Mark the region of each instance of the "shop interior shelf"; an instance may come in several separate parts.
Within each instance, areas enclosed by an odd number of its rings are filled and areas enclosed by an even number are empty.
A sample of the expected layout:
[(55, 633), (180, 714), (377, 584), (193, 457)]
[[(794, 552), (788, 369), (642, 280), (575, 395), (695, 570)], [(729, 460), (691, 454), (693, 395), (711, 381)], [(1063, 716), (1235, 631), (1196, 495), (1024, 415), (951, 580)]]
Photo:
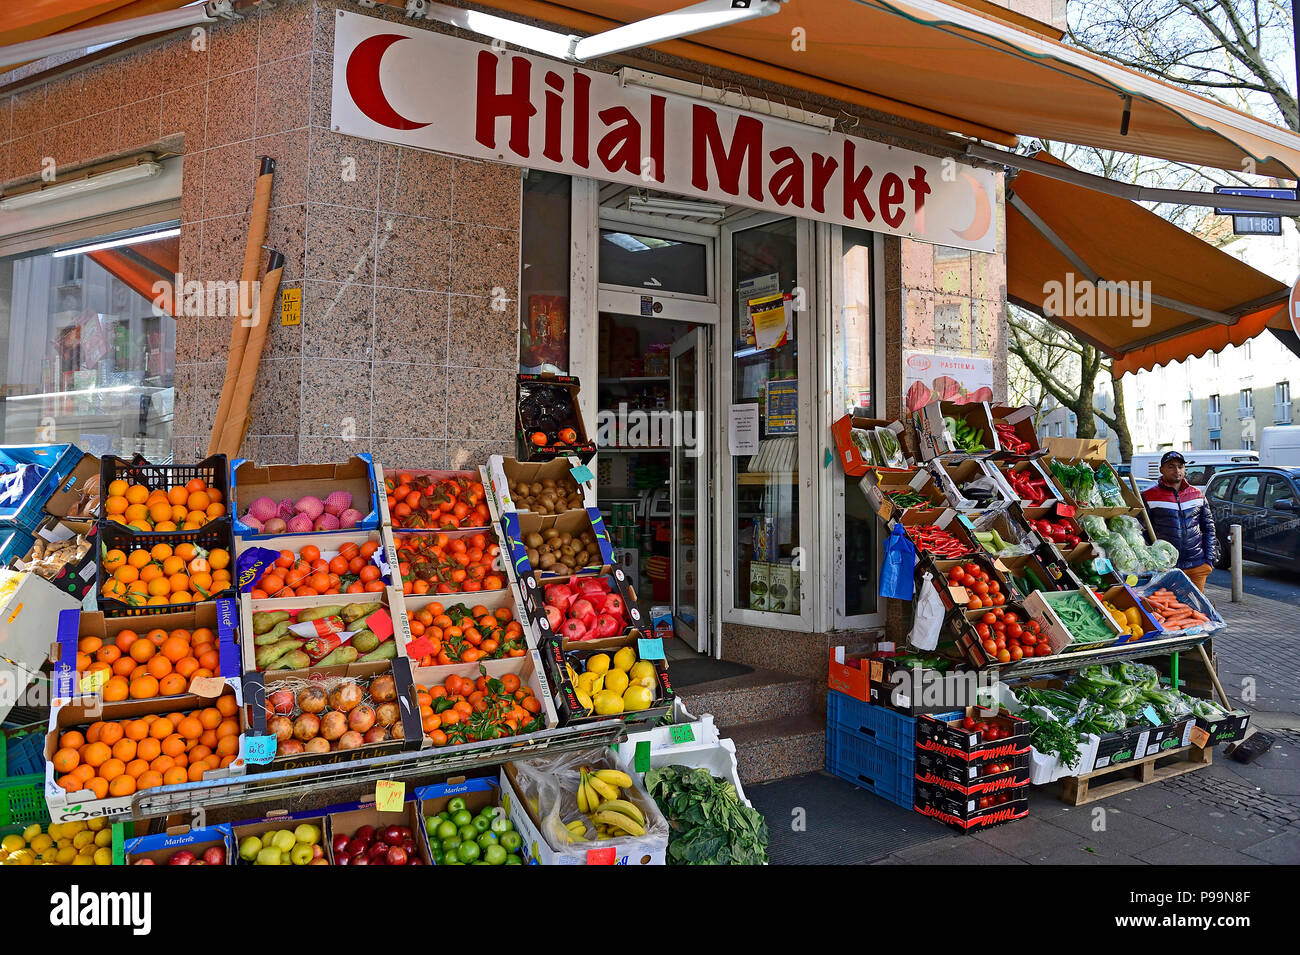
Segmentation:
[(1194, 648), (1205, 641), (1212, 634), (1201, 633), (1193, 635), (1171, 637), (1130, 644), (1117, 644), (1092, 650), (1083, 650), (1067, 654), (1028, 659), (998, 667), (1000, 679), (1029, 676), (1074, 669), (1091, 664), (1101, 664), (1124, 660), (1132, 660), (1169, 655), (1173, 653)]
[(313, 797), (329, 801), (329, 792), (382, 780), (407, 781), (437, 776), (470, 774), (518, 759), (594, 747), (606, 747), (626, 739), (626, 724), (616, 718), (574, 727), (545, 730), (504, 741), (485, 741), (454, 750), (427, 749), (347, 762), (324, 767), (312, 766), (291, 770), (254, 773), (210, 783), (197, 782), (149, 789), (136, 795), (131, 813), (118, 816), (140, 819), (224, 806)]
[(741, 472), (737, 474), (737, 485), (766, 485), (775, 483), (798, 484), (799, 475), (797, 471), (789, 471), (785, 472)]
[(598, 383), (602, 385), (625, 384), (631, 384), (653, 382), (657, 382), (661, 383), (670, 381), (669, 376), (644, 376), (640, 377), (603, 377), (598, 379)]

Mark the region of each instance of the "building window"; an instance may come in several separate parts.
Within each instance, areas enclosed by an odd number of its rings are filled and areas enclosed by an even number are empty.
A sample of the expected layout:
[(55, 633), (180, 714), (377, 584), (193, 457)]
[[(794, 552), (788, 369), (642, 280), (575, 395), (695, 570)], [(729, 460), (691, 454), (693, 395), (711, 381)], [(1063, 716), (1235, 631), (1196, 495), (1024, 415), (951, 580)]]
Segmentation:
[(1059, 437), (1063, 436), (1063, 423), (1059, 421), (1055, 425), (1055, 436)]
[(1212, 352), (1210, 358), (1211, 367), (1216, 369), (1220, 367), (1220, 355), (1216, 352)]
[(1242, 418), (1249, 418), (1254, 416), (1253, 395), (1253, 388), (1245, 388), (1240, 392), (1239, 399), (1239, 416)]
[(1165, 424), (1167, 417), (1167, 405), (1163, 403), (1158, 405), (1157, 412), (1157, 424), (1161, 425)]
[(1289, 381), (1282, 381), (1275, 384), (1274, 417), (1274, 423), (1289, 423), (1291, 419), (1291, 401)]
[(1242, 447), (1244, 450), (1251, 451), (1255, 450), (1255, 441), (1250, 438), (1244, 438), (1242, 441)]
[(1209, 429), (1216, 430), (1221, 428), (1221, 395), (1215, 394), (1209, 397), (1207, 417), (1207, 424)]
[(1252, 358), (1252, 343), (1248, 340), (1243, 346), (1244, 358), (1249, 362)]
[(1182, 444), (1182, 452), (1189, 452), (1192, 448), (1192, 443), (1189, 441), (1184, 441)]
[(1191, 425), (1193, 421), (1192, 410), (1192, 403), (1190, 399), (1182, 401), (1183, 420), (1186, 425)]
[[(179, 255), (179, 239), (173, 221), (131, 234), (102, 237), (127, 240), (110, 248), (94, 248), (96, 241), (0, 259), (0, 353), (4, 362), (0, 382), (0, 419), (4, 444), (44, 444), (70, 442), (93, 454), (127, 457), (139, 453), (153, 461), (169, 461), (172, 453), (175, 343), (175, 318), (155, 304), (154, 282), (174, 281)], [(195, 302), (195, 309), (237, 309), (238, 303), (223, 294), (220, 302)]]
[(1210, 450), (1221, 450), (1221, 439), (1217, 438), (1211, 438), (1210, 441)]
[(519, 325), (520, 371), (528, 373), (567, 373), (569, 366), (569, 326), (571, 195), (571, 179), (566, 175), (529, 170), (523, 182), (521, 245), (521, 284)]

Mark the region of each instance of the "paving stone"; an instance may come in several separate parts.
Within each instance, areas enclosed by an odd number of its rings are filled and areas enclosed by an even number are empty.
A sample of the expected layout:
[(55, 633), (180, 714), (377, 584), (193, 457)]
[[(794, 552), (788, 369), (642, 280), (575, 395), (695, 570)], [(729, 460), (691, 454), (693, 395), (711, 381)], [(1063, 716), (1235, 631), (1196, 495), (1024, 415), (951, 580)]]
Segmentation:
[[(972, 865), (1022, 865), (1026, 863), (1012, 855), (968, 834), (957, 838), (919, 846), (898, 854), (902, 858), (913, 864)], [(1021, 824), (1011, 823), (1003, 828)]]
[(1203, 813), (1192, 811), (1184, 804), (1152, 814), (1150, 819), (1176, 830), (1230, 849), (1241, 850), (1270, 838), (1283, 830), (1285, 826), (1271, 825), (1212, 809)]
[(1122, 852), (1118, 848), (1100, 847), (1095, 845), (1085, 846), (1081, 845), (1074, 847), (1062, 847), (1040, 857), (1028, 860), (1031, 864), (1044, 865), (1144, 865), (1149, 863)]
[(1025, 819), (981, 832), (971, 834), (972, 837), (1027, 862), (1034, 862), (1047, 854), (1079, 844), (1079, 836), (1044, 820), (1035, 818), (1031, 808), (1031, 815)]
[[(1122, 847), (1122, 851), (1128, 854), (1165, 842), (1180, 835), (1180, 831), (1154, 821), (1139, 812), (1110, 805), (1110, 800), (1075, 808), (1048, 820), (1055, 826), (1071, 833), (1075, 839), (1082, 839), (1085, 844), (1092, 846)], [(1100, 830), (1093, 829), (1099, 819), (1104, 828)], [(1100, 808), (1104, 814), (1100, 816), (1093, 812)]]
[(1295, 865), (1300, 863), (1300, 827), (1291, 826), (1277, 835), (1244, 850), (1244, 854), (1273, 864)]
[(1162, 865), (1263, 865), (1262, 861), (1225, 847), (1196, 837), (1186, 836), (1135, 853), (1136, 857), (1143, 862)]

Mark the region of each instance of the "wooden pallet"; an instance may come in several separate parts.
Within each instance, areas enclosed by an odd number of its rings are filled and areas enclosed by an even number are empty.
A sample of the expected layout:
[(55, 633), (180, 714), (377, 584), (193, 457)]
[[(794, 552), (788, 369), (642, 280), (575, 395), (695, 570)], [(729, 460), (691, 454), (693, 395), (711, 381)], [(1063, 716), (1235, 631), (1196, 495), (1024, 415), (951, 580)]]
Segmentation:
[[(1141, 759), (1108, 767), (1075, 777), (1062, 778), (1061, 801), (1074, 806), (1083, 805), (1156, 782), (1206, 767), (1212, 763), (1212, 749), (1192, 745)], [(1118, 777), (1107, 781), (1103, 781), (1109, 776)]]

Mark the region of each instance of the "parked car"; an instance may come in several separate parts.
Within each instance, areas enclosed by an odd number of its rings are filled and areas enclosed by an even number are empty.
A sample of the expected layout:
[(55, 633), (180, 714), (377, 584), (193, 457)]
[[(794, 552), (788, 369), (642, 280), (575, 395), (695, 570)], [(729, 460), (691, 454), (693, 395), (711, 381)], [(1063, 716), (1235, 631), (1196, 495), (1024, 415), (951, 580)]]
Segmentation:
[(1272, 466), (1300, 466), (1300, 427), (1291, 425), (1264, 427), (1260, 433), (1260, 464)]
[(1238, 467), (1212, 477), (1204, 493), (1213, 512), (1221, 551), (1219, 567), (1227, 567), (1230, 561), (1229, 526), (1234, 523), (1242, 525), (1242, 558), (1267, 563), (1294, 566), (1300, 561), (1300, 467)]
[[(1181, 452), (1185, 458), (1188, 483), (1203, 487), (1214, 472), (1224, 467), (1257, 465), (1261, 464), (1258, 452), (1244, 450), (1192, 450)], [(1139, 481), (1146, 480), (1154, 483), (1160, 479), (1160, 460), (1165, 451), (1134, 454), (1130, 463), (1132, 476)]]

